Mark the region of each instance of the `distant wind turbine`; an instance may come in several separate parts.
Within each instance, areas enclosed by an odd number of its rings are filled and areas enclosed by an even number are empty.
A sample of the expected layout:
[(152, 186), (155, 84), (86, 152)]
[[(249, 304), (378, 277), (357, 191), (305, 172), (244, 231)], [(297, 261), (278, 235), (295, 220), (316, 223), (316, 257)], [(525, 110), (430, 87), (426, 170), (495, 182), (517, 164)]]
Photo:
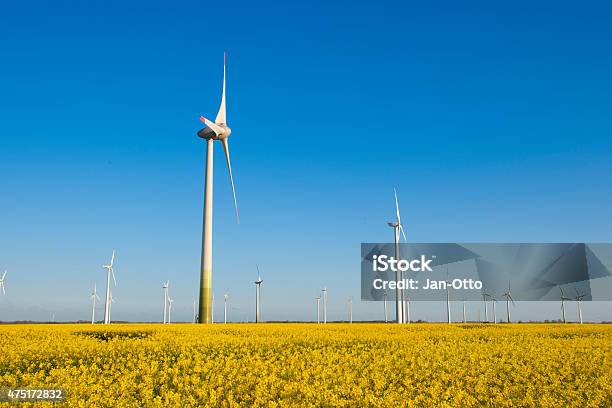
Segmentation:
[(169, 297), (168, 293), (169, 289), (169, 280), (162, 284), (163, 294), (163, 324), (166, 324), (167, 322), (168, 299)]
[(193, 303), (193, 323), (197, 323), (196, 306), (196, 302), (194, 298)]
[(213, 205), (213, 146), (215, 140), (220, 141), (223, 147), (228, 168), (237, 220), (239, 224), (238, 208), (231, 167), (228, 140), (232, 130), (227, 126), (226, 111), (226, 55), (224, 55), (223, 81), (221, 103), (214, 123), (201, 115), (200, 119), (206, 126), (198, 132), (198, 136), (206, 140), (206, 161), (205, 194), (201, 262), (200, 279), (199, 310), (198, 318), (199, 323), (212, 323), (212, 229), (213, 219), (212, 215)]
[(510, 312), (510, 303), (511, 301), (514, 307), (515, 303), (513, 298), (512, 298), (510, 286), (510, 280), (508, 283), (508, 289), (502, 296), (506, 298), (507, 321), (507, 323), (511, 323)]
[(453, 323), (451, 321), (451, 315), (450, 294), (450, 290), (451, 282), (449, 282), (448, 268), (448, 264), (447, 267), (447, 274), (445, 284), (446, 282), (446, 295), (447, 311), (447, 323), (449, 324)]
[[(396, 261), (400, 259), (399, 249), (400, 231), (406, 242), (406, 238), (403, 226), (401, 220), (396, 188), (394, 188), (396, 211), (396, 217), (395, 221), (386, 223), (394, 230), (395, 257)], [(400, 324), (404, 323), (404, 313), (405, 305), (403, 302), (403, 290), (396, 288), (396, 322)], [(396, 271), (396, 283), (403, 279), (403, 274), (398, 268)]]
[(258, 274), (257, 280), (253, 283), (256, 285), (256, 306), (255, 321), (257, 324), (260, 320), (260, 287), (263, 282), (263, 281), (260, 276), (260, 272), (257, 263), (256, 266)]
[(573, 300), (567, 297), (566, 297), (563, 291), (561, 286), (559, 286), (559, 287), (561, 294), (561, 298), (560, 296), (561, 303), (562, 319), (563, 323), (566, 323), (565, 304), (565, 301), (571, 300)]
[(109, 312), (109, 324), (111, 321), (111, 307), (113, 303), (116, 303), (111, 291), (110, 297)]
[(224, 324), (227, 324), (227, 304), (229, 296), (227, 292), (224, 295)]
[(115, 257), (115, 250), (113, 250), (110, 264), (106, 265), (103, 265), (103, 268), (107, 269), (107, 284), (106, 291), (105, 312), (104, 323), (109, 325), (110, 321), (111, 297), (111, 285), (110, 287), (111, 275), (115, 286), (117, 285), (116, 282), (113, 265)]
[(316, 299), (317, 313), (317, 324), (320, 324), (320, 306), (321, 296), (318, 296), (314, 299)]
[(5, 270), (2, 276), (2, 278), (0, 278), (0, 289), (2, 290), (2, 294), (5, 295), (5, 286), (4, 282), (6, 274), (7, 274), (7, 270)]
[(487, 304), (487, 300), (490, 296), (486, 293), (482, 295), (483, 299), (484, 308), (485, 314), (485, 322), (487, 322), (489, 321), (488, 316)]
[(466, 321), (466, 309), (465, 298), (463, 298), (462, 301), (462, 306), (463, 322), (465, 325)]
[(94, 282), (94, 286), (93, 291), (90, 296), (92, 300), (92, 318), (91, 323), (94, 324), (95, 322), (95, 311), (96, 301), (100, 301), (100, 299), (98, 295), (97, 294), (96, 285)]
[(385, 289), (384, 292), (383, 296), (384, 304), (384, 313), (385, 323), (388, 323), (388, 309), (387, 300), (388, 296), (387, 289)]
[(328, 295), (328, 291), (326, 287), (325, 286), (322, 290), (323, 294), (323, 323), (326, 324), (327, 322), (327, 313)]
[(353, 298), (351, 297), (349, 297), (348, 300), (348, 311), (349, 323), (352, 323), (353, 320), (352, 317), (353, 316), (352, 311)]
[(494, 296), (490, 295), (488, 295), (490, 300), (492, 301), (493, 309), (492, 308), (493, 314), (494, 324), (497, 324), (496, 311), (496, 304), (497, 300)]
[(583, 320), (581, 306), (582, 301), (586, 294), (582, 294), (578, 292), (579, 291), (575, 289), (576, 295), (575, 301), (577, 302), (579, 315), (579, 323), (582, 324), (583, 324)]

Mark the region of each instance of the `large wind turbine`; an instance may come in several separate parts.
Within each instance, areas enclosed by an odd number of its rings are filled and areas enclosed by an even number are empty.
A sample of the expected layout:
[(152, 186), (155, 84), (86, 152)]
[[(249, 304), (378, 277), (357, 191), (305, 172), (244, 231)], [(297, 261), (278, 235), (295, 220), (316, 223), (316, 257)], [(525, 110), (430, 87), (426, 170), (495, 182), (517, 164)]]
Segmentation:
[(169, 286), (169, 280), (162, 284), (163, 294), (163, 324), (167, 324), (167, 306), (169, 295), (168, 296)]
[(106, 290), (105, 309), (104, 324), (110, 324), (110, 319), (111, 297), (112, 297), (111, 292), (111, 285), (110, 287), (111, 276), (116, 287), (116, 281), (114, 273), (113, 265), (115, 256), (115, 250), (113, 250), (110, 264), (106, 265), (103, 265), (103, 268), (107, 269), (107, 285)]
[(228, 138), (232, 130), (227, 126), (226, 111), (226, 57), (224, 53), (224, 70), (221, 103), (214, 123), (201, 115), (200, 119), (206, 126), (198, 132), (198, 136), (206, 140), (207, 147), (206, 152), (205, 201), (204, 205), (202, 246), (200, 280), (199, 308), (198, 323), (212, 323), (212, 226), (213, 220), (212, 216), (213, 204), (213, 151), (214, 141), (219, 140), (223, 147), (228, 167), (237, 220), (239, 224), (238, 210), (229, 154)]
[(256, 286), (256, 306), (255, 321), (257, 324), (260, 320), (260, 287), (263, 282), (263, 281), (260, 276), (260, 272), (257, 263), (256, 266), (258, 274), (258, 278), (254, 283)]
[(91, 323), (94, 324), (95, 322), (95, 311), (96, 301), (100, 301), (100, 299), (98, 295), (97, 294), (96, 285), (94, 282), (94, 287), (90, 297), (91, 297), (92, 301), (92, 319)]
[(317, 324), (320, 324), (320, 306), (321, 296), (318, 296), (314, 299), (316, 299), (317, 311)]
[(0, 289), (2, 290), (2, 294), (5, 295), (5, 289), (4, 280), (7, 273), (7, 271), (5, 270), (2, 276), (2, 278), (0, 278)]
[[(393, 222), (388, 222), (387, 224), (394, 229), (395, 258), (396, 260), (400, 260), (399, 250), (400, 230), (406, 242), (406, 238), (401, 220), (396, 189), (394, 189), (396, 209), (396, 220)], [(404, 323), (404, 312), (405, 306), (403, 302), (403, 290), (396, 288), (396, 322), (399, 324)], [(403, 279), (402, 272), (398, 269), (396, 272), (396, 283)]]

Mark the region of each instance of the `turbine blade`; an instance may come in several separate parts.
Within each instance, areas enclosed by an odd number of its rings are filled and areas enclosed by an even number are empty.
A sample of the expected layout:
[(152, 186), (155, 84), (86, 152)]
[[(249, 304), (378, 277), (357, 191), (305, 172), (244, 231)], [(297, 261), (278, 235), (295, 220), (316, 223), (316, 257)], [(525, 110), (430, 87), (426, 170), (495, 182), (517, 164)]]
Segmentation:
[(395, 187), (394, 189), (395, 200), (396, 208), (396, 215), (398, 224), (401, 224), (401, 221), (399, 208), (397, 194)]
[(235, 209), (237, 220), (238, 225), (240, 222), (237, 204), (236, 194), (234, 185), (232, 172), (230, 158), (229, 148), (227, 139), (221, 139), (221, 143), (222, 143), (225, 154), (229, 172), (230, 179), (233, 195)]
[(210, 128), (214, 131), (217, 136), (223, 132), (223, 129), (219, 126), (213, 122), (206, 118), (202, 116), (200, 116), (200, 120), (204, 123)]
[(0, 285), (0, 286), (2, 289), (3, 294), (5, 294), (5, 289), (3, 281)]
[(5, 270), (2, 276), (1, 280), (4, 280), (5, 276), (6, 276), (7, 270)]
[(115, 254), (115, 250), (113, 250), (112, 255), (110, 266), (112, 267), (114, 262)]
[(399, 227), (401, 232), (405, 242), (406, 241), (407, 241), (406, 235), (405, 234), (404, 229), (402, 224), (399, 224)]
[(111, 273), (115, 286), (117, 286), (116, 279), (114, 273), (114, 269), (112, 268), (110, 268)]
[(226, 96), (225, 98), (226, 90), (226, 64), (227, 56), (224, 51), (224, 59), (223, 78), (222, 93), (222, 97), (220, 107), (217, 115), (215, 119), (215, 124), (226, 124)]

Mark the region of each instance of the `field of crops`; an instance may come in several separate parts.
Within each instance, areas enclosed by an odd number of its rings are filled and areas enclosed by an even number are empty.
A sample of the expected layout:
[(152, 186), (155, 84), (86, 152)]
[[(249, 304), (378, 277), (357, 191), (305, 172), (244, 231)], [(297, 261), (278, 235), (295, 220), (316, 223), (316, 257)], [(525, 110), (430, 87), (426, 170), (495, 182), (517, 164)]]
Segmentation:
[[(68, 394), (68, 406), (96, 407), (147, 406), (430, 406), (555, 406), (597, 407), (612, 406), (612, 325), (452, 325), (415, 324), (402, 326), (377, 324), (261, 324), (248, 324), (200, 326), (185, 325), (0, 325), (0, 387), (64, 387)], [(19, 406), (44, 406), (52, 403), (23, 403)]]

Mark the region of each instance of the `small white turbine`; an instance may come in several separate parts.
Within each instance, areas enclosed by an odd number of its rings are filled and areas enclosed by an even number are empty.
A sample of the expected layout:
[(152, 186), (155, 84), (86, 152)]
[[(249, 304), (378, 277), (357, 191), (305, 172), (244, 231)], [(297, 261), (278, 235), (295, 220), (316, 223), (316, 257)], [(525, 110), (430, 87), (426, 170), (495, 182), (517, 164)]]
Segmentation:
[(575, 301), (577, 302), (579, 315), (579, 323), (583, 325), (583, 321), (581, 305), (583, 298), (587, 295), (579, 293), (575, 288), (576, 296)]
[(327, 311), (328, 295), (328, 291), (326, 287), (325, 286), (322, 290), (323, 296), (323, 323), (326, 324), (327, 322)]
[(224, 295), (224, 324), (227, 324), (227, 306), (229, 295), (230, 294), (226, 293)]
[(105, 307), (105, 311), (104, 324), (110, 324), (111, 294), (111, 285), (110, 287), (111, 275), (115, 286), (117, 285), (114, 273), (114, 269), (113, 267), (115, 255), (115, 250), (113, 250), (110, 264), (107, 265), (103, 265), (103, 268), (107, 269), (107, 281), (106, 294)]
[(2, 294), (5, 295), (5, 286), (4, 282), (7, 271), (5, 270), (2, 276), (2, 278), (0, 278), (0, 289), (2, 290)]
[(95, 311), (96, 301), (100, 301), (100, 299), (98, 295), (97, 294), (96, 285), (94, 282), (94, 286), (93, 291), (90, 296), (90, 297), (92, 300), (92, 315), (91, 324), (94, 324), (95, 322)]
[(167, 306), (168, 300), (169, 294), (168, 296), (169, 286), (169, 280), (162, 284), (163, 294), (163, 324), (167, 324)]

